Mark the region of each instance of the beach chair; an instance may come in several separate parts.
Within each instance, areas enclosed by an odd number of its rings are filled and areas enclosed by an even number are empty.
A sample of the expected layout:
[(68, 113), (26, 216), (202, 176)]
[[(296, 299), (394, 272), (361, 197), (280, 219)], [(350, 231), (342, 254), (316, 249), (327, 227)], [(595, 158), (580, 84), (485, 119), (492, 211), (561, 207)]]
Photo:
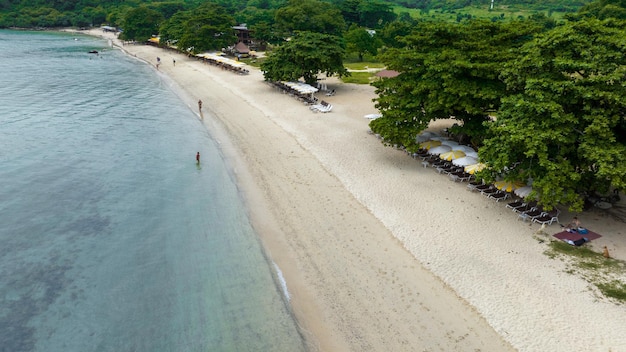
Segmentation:
[(536, 207), (528, 211), (520, 213), (518, 219), (519, 220), (523, 220), (524, 222), (528, 220), (532, 222), (534, 218), (538, 217), (544, 214), (543, 210), (539, 207)]
[(544, 224), (551, 225), (555, 220), (558, 224), (558, 216), (561, 212), (556, 208), (551, 211), (547, 212), (545, 212), (541, 215), (532, 219), (533, 222), (540, 224)]
[(506, 205), (507, 208), (513, 209), (521, 207), (526, 205), (526, 203), (521, 200), (519, 200), (517, 201), (511, 202)]
[(323, 113), (327, 113), (331, 111), (333, 107), (333, 105), (329, 104), (324, 107), (320, 109), (317, 110)]
[(532, 201), (534, 202), (525, 203), (524, 205), (513, 208), (512, 209), (513, 211), (517, 213), (521, 213), (529, 211), (536, 207), (537, 205), (536, 201)]
[(497, 188), (493, 187), (490, 184), (490, 187), (485, 189), (480, 190), (480, 191), (482, 195), (489, 196), (498, 192), (500, 191)]
[(436, 168), (437, 172), (440, 173), (449, 174), (457, 169), (453, 166), (448, 164), (449, 163), (445, 163), (440, 166)]
[(469, 174), (461, 170), (462, 171), (456, 171), (449, 174), (450, 178), (455, 182), (458, 181), (462, 182), (463, 181), (468, 181), (471, 177), (472, 175)]
[(481, 187), (482, 188), (483, 186), (490, 187), (490, 185), (486, 185), (482, 182), (475, 181), (473, 182), (469, 182), (467, 186), (468, 190), (472, 191), (476, 191), (480, 189), (477, 187)]
[(497, 203), (498, 202), (502, 200), (508, 199), (509, 195), (509, 193), (504, 191), (501, 191), (501, 190), (494, 193), (488, 195), (488, 196), (490, 199), (494, 199)]

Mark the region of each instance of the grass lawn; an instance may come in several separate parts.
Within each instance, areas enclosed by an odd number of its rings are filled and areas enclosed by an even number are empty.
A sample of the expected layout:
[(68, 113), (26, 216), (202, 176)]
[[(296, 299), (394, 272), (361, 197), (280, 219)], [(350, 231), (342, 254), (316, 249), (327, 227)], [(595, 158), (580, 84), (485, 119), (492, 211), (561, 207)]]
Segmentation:
[(344, 66), (349, 70), (363, 70), (376, 68), (377, 69), (382, 69), (386, 66), (383, 63), (370, 61), (356, 62), (354, 62), (346, 60), (345, 62), (344, 60)]
[(376, 78), (373, 73), (369, 72), (351, 72), (351, 76), (347, 77), (343, 77), (341, 80), (345, 83), (365, 84), (369, 84), (372, 80)]
[(547, 10), (521, 9), (513, 6), (495, 6), (494, 10), (489, 10), (489, 4), (486, 2), (484, 6), (470, 6), (459, 9), (451, 10), (433, 9), (428, 11), (424, 11), (420, 9), (409, 9), (398, 6), (394, 7), (394, 12), (398, 13), (407, 12), (414, 18), (419, 19), (429, 19), (453, 22), (457, 21), (457, 18), (465, 18), (464, 15), (470, 15), (474, 18), (512, 20), (517, 19), (521, 17), (525, 18), (537, 13), (542, 13), (558, 21), (562, 19), (566, 12), (550, 12)]
[(626, 262), (610, 258), (604, 258), (602, 253), (598, 253), (585, 246), (577, 247), (573, 246), (562, 241), (550, 241), (549, 246), (545, 253), (551, 258), (565, 261), (568, 265), (567, 273), (580, 276), (597, 289), (597, 292), (619, 304), (626, 304), (626, 283), (623, 279), (623, 273), (626, 268)]

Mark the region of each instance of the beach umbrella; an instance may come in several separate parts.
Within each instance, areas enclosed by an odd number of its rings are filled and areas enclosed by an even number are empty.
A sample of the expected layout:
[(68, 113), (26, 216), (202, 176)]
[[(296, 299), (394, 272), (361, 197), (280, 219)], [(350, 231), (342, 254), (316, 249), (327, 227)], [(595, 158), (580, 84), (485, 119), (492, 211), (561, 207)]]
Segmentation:
[(435, 155), (439, 155), (443, 153), (445, 153), (451, 150), (451, 147), (442, 145), (438, 146), (436, 146), (429, 149), (428, 152), (430, 154)]
[(500, 180), (502, 181), (497, 181), (493, 184), (497, 189), (506, 191), (507, 192), (511, 192), (518, 188), (525, 186), (525, 183), (524, 183), (520, 181), (514, 181)]
[(450, 150), (450, 151), (440, 154), (440, 157), (441, 159), (449, 161), (457, 159), (466, 156), (464, 155), (466, 154), (461, 151), (454, 150)]
[(524, 186), (522, 187), (516, 188), (514, 191), (515, 194), (521, 198), (525, 198), (529, 195), (532, 190), (532, 186)]
[(454, 147), (459, 146), (459, 144), (458, 142), (447, 139), (442, 139), (441, 141), (442, 145), (447, 145), (453, 148), (451, 149), (454, 150)]
[(438, 135), (436, 136), (431, 136), (430, 140), (436, 140), (440, 141), (449, 140), (449, 138), (444, 136), (440, 136)]
[(467, 166), (464, 168), (465, 172), (469, 173), (470, 174), (474, 174), (479, 171), (483, 170), (487, 165), (483, 163), (475, 163), (477, 164), (472, 164)]
[(466, 155), (473, 152), (474, 153), (476, 152), (472, 147), (464, 145), (457, 145), (452, 147), (452, 150), (458, 150), (463, 151)]
[(465, 151), (466, 156), (470, 156), (475, 158), (478, 159), (479, 157), (478, 158), (478, 153), (475, 151)]
[(465, 166), (474, 164), (478, 163), (478, 160), (476, 158), (469, 156), (463, 156), (465, 157), (458, 158), (453, 160), (452, 163), (457, 166)]
[(424, 131), (416, 136), (416, 142), (419, 143), (427, 141), (432, 139), (432, 137), (438, 137), (439, 135), (433, 132), (428, 131)]
[(428, 141), (427, 141), (420, 143), (420, 148), (429, 150), (434, 147), (441, 146), (441, 142), (439, 141), (430, 140)]

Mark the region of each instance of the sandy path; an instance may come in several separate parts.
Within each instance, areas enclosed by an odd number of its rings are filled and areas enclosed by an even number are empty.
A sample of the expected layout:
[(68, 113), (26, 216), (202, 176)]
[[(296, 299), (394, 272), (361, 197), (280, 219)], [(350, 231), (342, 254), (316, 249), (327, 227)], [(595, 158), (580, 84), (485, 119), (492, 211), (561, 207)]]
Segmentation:
[[(427, 169), (400, 151), (383, 147), (377, 139), (367, 133), (367, 121), (362, 115), (375, 112), (371, 99), (374, 95), (372, 86), (340, 85), (329, 79), (328, 85), (338, 91), (336, 96), (325, 98), (335, 106), (330, 114), (313, 114), (306, 106), (266, 85), (257, 71), (242, 77), (173, 53), (146, 46), (128, 46), (124, 49), (152, 63), (158, 55), (164, 60), (159, 72), (172, 78), (188, 94), (180, 96), (195, 110), (197, 98), (204, 101), (205, 124), (221, 140), (251, 207), (251, 216), (273, 260), (281, 267), (289, 285), (294, 311), (311, 343), (322, 351), (504, 351), (516, 349), (522, 351), (626, 351), (626, 308), (596, 297), (580, 277), (564, 273), (565, 265), (542, 254), (546, 246), (532, 237), (539, 226), (521, 222), (503, 205), (466, 190), (465, 186)], [(624, 227), (592, 214), (580, 216), (586, 226), (606, 235), (594, 245), (609, 245), (614, 257), (624, 257)], [(171, 57), (176, 57), (176, 68), (171, 65)]]

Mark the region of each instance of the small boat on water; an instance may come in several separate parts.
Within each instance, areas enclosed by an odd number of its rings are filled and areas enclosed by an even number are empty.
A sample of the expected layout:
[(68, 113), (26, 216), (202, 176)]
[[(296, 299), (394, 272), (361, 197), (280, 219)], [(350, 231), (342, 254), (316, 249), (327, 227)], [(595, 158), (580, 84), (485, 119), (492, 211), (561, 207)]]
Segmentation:
[(98, 51), (96, 50), (92, 50), (87, 53), (94, 54), (98, 54)]

